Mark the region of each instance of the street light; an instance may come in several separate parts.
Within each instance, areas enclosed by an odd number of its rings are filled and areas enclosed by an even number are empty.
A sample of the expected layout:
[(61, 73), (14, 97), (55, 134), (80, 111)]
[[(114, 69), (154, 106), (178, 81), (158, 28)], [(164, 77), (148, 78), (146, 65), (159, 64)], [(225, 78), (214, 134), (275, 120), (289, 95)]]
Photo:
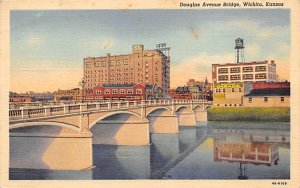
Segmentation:
[(79, 83), (79, 86), (82, 86), (82, 96), (81, 94), (82, 99), (81, 97), (82, 102), (84, 102), (84, 91), (86, 82), (84, 78), (83, 77)]

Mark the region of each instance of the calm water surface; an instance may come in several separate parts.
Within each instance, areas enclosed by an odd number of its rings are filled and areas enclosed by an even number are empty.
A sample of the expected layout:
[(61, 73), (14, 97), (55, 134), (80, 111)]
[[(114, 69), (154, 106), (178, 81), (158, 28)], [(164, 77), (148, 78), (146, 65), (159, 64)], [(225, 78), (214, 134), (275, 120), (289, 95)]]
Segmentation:
[(105, 179), (290, 179), (290, 123), (276, 122), (269, 123), (247, 122), (210, 122), (199, 124), (195, 127), (180, 127), (180, 134), (151, 134), (151, 145), (147, 146), (121, 146), (93, 145), (93, 156), (95, 168), (91, 170), (77, 171), (42, 170), (26, 169), (10, 169), (10, 179), (92, 179), (96, 180)]

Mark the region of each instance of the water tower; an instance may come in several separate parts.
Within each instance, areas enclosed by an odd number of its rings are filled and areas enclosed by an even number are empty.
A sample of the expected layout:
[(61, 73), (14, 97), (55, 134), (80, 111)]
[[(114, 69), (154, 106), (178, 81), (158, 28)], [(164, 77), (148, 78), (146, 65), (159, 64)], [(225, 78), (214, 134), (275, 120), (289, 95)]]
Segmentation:
[(244, 49), (243, 51), (244, 47), (244, 42), (242, 41), (245, 41), (241, 38), (237, 38), (235, 41), (236, 57), (237, 63), (244, 62)]

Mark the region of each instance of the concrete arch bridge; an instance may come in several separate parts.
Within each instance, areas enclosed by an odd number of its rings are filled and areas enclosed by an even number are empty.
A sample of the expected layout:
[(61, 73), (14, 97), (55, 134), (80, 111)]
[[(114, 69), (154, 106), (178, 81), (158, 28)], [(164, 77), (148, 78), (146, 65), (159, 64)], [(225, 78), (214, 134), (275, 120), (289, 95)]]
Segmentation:
[[(197, 121), (205, 120), (206, 109), (212, 106), (210, 102), (203, 100), (175, 100), (153, 101), (125, 101), (98, 103), (85, 103), (70, 105), (47, 106), (41, 107), (13, 109), (9, 110), (10, 142), (11, 151), (10, 164), (10, 168), (34, 168), (57, 169), (83, 169), (92, 165), (92, 144), (127, 145), (146, 145), (150, 144), (150, 133), (177, 134), (179, 126), (195, 126)], [(69, 163), (70, 159), (74, 161), (83, 161), (75, 164)], [(25, 152), (24, 150), (32, 150), (32, 152)]]

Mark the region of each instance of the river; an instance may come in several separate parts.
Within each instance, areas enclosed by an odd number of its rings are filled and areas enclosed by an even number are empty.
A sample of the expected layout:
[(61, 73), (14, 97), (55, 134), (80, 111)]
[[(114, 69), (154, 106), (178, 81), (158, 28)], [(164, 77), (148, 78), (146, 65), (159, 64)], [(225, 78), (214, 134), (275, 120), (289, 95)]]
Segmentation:
[(9, 175), (11, 180), (43, 180), (62, 179), (66, 180), (73, 179), (99, 180), (106, 179), (290, 179), (290, 122), (202, 122), (193, 127), (180, 127), (180, 134), (151, 134), (151, 144), (146, 146), (125, 146), (93, 145), (93, 158), (94, 168), (90, 170), (77, 171), (55, 170), (17, 169), (10, 169)]

